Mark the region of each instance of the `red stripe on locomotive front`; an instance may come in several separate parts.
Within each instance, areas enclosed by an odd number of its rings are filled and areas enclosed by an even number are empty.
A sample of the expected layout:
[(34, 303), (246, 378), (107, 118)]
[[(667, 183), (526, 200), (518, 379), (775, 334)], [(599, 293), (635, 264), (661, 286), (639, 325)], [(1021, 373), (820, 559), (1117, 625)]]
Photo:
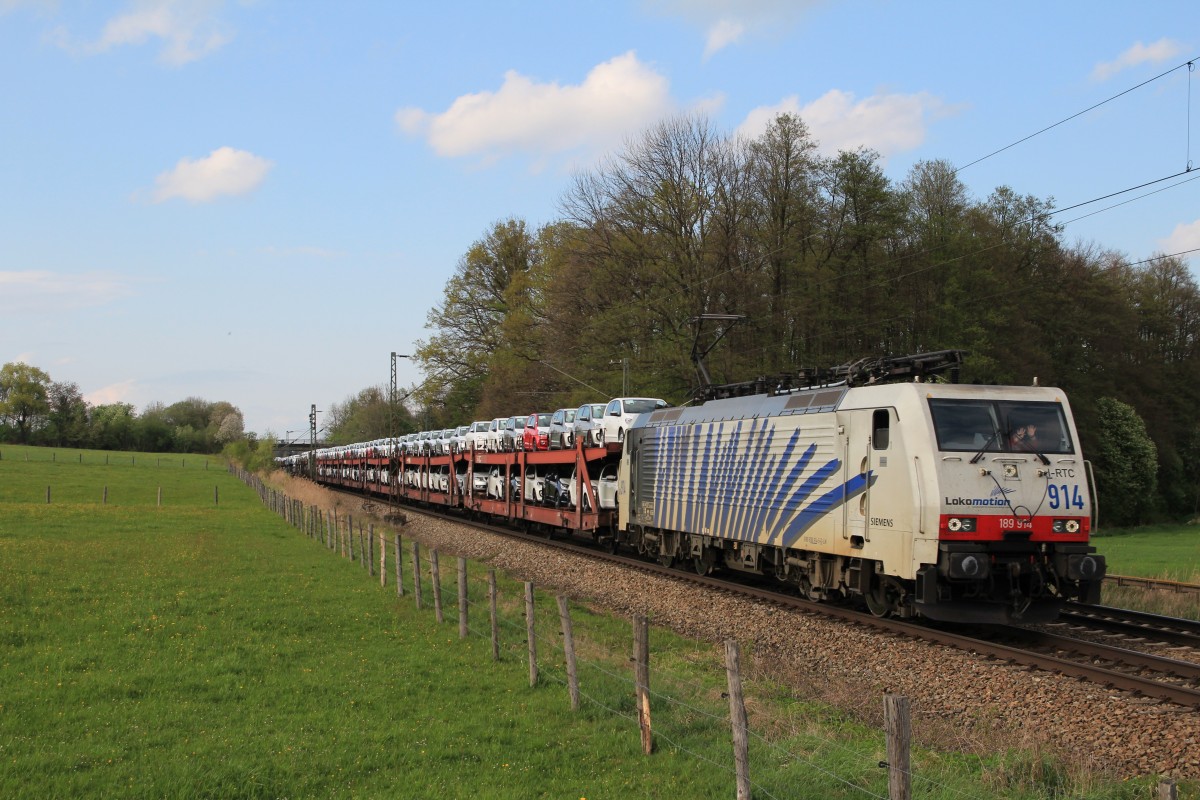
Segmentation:
[[(1090, 534), (1090, 519), (1086, 517), (1070, 517), (1038, 516), (1031, 519), (997, 515), (975, 516), (960, 514), (942, 514), (939, 520), (939, 539), (945, 541), (1003, 541), (1006, 535), (1029, 534), (1029, 542), (1087, 542)], [(951, 531), (948, 524), (951, 519), (975, 519), (975, 531)], [(1053, 527), (1055, 520), (1076, 520), (1080, 528), (1075, 533), (1055, 532)]]

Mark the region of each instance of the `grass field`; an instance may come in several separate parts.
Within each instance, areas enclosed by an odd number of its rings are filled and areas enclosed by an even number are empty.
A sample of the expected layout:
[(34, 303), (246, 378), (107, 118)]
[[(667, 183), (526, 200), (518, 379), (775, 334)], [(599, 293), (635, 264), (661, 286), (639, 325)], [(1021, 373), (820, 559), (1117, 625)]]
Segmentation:
[[(1093, 543), (1106, 558), (1109, 572), (1113, 574), (1147, 577), (1200, 585), (1200, 525), (1175, 525), (1159, 525), (1130, 530), (1114, 529), (1094, 538)], [(1102, 603), (1171, 616), (1200, 619), (1200, 593), (1176, 593), (1163, 590), (1122, 587), (1106, 584), (1102, 591)]]
[(1159, 525), (1131, 530), (1118, 529), (1104, 532), (1092, 540), (1100, 552), (1106, 556), (1109, 572), (1200, 584), (1200, 525)]
[[(542, 682), (529, 688), (519, 586), (502, 582), (504, 658), (492, 664), (480, 565), (472, 565), (472, 636), (459, 640), (450, 585), (446, 625), (433, 621), (427, 571), (425, 610), (296, 530), (262, 507), (257, 496), (214, 462), (140, 454), (121, 463), (100, 454), (1, 447), (0, 463), (0, 797), (125, 797), (702, 798), (734, 795), (723, 675), (714, 648), (655, 630), (652, 637), (657, 753), (641, 756), (628, 674), (629, 621), (574, 608), (585, 698), (581, 712), (569, 711), (552, 597), (539, 600)], [(793, 696), (786, 688), (749, 682), (753, 726), (772, 731), (771, 744), (756, 738), (751, 755), (756, 797), (851, 798), (887, 796), (883, 736), (840, 712)], [(1078, 783), (1067, 768), (1028, 754), (973, 755), (919, 750), (913, 757), (920, 797), (1132, 798), (1146, 791), (1145, 784)], [(453, 564), (443, 560), (443, 580), (452, 583)], [(110, 503), (99, 503), (106, 484)]]

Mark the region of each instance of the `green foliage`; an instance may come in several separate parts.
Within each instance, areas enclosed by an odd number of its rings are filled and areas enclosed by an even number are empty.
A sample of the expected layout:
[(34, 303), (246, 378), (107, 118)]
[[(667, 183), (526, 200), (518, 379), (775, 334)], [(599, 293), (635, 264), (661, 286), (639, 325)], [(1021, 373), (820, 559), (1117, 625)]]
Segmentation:
[(1154, 504), (1156, 485), (1157, 451), (1143, 421), (1132, 406), (1112, 398), (1102, 398), (1096, 403), (1098, 438), (1094, 461), (1101, 507), (1109, 521), (1116, 525), (1138, 524), (1145, 521)]
[(328, 414), (325, 441), (332, 445), (375, 440), (412, 431), (414, 427), (411, 415), (404, 406), (401, 397), (397, 397), (394, 408), (390, 408), (387, 396), (388, 389), (381, 387), (368, 387), (342, 403), (332, 403)]
[(38, 368), (19, 362), (5, 364), (0, 370), (0, 415), (15, 431), (17, 443), (28, 443), (31, 434), (43, 421), (50, 409), (49, 390), (51, 382), (48, 374)]
[(63, 447), (91, 447), (110, 450), (137, 449), (150, 452), (213, 453), (223, 446), (245, 435), (242, 413), (226, 401), (211, 402), (194, 397), (169, 406), (153, 402), (138, 416), (131, 404), (119, 403), (91, 406), (84, 400), (76, 383), (52, 383), (49, 375), (40, 369), (14, 362), (0, 369), (0, 440)]
[(277, 469), (274, 460), (274, 447), (275, 437), (269, 432), (261, 438), (251, 437), (238, 438), (225, 445), (221, 453), (230, 461), (238, 464), (248, 471), (257, 474), (264, 474)]

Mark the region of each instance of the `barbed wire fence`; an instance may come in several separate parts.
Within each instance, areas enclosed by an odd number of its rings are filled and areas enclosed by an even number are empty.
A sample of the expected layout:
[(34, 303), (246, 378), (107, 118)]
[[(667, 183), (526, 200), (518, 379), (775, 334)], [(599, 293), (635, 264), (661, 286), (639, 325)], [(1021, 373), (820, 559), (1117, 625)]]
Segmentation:
[[(638, 730), (646, 756), (667, 750), (729, 777), (737, 797), (776, 800), (797, 796), (818, 782), (846, 797), (909, 800), (916, 781), (921, 796), (976, 798), (989, 795), (968, 792), (914, 772), (910, 764), (910, 716), (907, 697), (884, 695), (884, 740), (869, 753), (828, 737), (793, 730), (769, 735), (752, 727), (743, 693), (738, 642), (725, 640), (722, 657), (715, 650), (709, 663), (688, 662), (686, 674), (672, 668), (670, 658), (655, 660), (652, 674), (648, 619), (635, 615), (626, 650), (614, 632), (592, 625), (579, 637), (569, 597), (539, 593), (531, 582), (524, 582), (522, 594), (501, 590), (495, 569), (475, 566), (458, 555), (448, 591), (439, 552), (412, 539), (406, 568), (403, 535), (397, 531), (306, 504), (266, 485), (256, 476), (231, 465), (230, 470), (257, 491), (263, 503), (323, 547), (361, 567), (385, 589), (391, 574), (397, 597), (411, 596), (417, 610), (432, 606), (438, 625), (456, 619), (460, 639), (474, 638), (490, 642), (491, 661), (513, 667), (527, 660), (530, 686), (557, 685), (565, 689), (572, 709), (588, 719), (622, 719)], [(575, 611), (593, 617), (587, 610), (575, 605)]]

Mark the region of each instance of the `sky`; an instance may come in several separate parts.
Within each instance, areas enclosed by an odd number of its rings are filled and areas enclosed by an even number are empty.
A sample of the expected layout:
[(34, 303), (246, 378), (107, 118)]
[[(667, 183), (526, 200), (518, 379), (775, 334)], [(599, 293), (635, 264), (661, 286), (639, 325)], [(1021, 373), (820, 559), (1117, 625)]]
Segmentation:
[[(1200, 4), (1192, 0), (1121, 2), (810, 0), (613, 0), (606, 2), (321, 2), (297, 0), (0, 0), (0, 363), (23, 361), (79, 388), (90, 403), (168, 404), (190, 397), (229, 401), (243, 410), (247, 431), (306, 437), (311, 404), (323, 411), (369, 386), (388, 385), (392, 352), (407, 354), (431, 334), (426, 319), (465, 251), (496, 222), (514, 216), (536, 227), (559, 218), (559, 202), (573, 180), (668, 116), (702, 113), (720, 133), (754, 136), (781, 110), (801, 115), (827, 155), (865, 145), (879, 152), (888, 178), (899, 183), (920, 160), (947, 159), (977, 200), (1001, 186), (1068, 206), (1151, 184), (1056, 216), (1066, 241), (1118, 251), (1134, 261), (1200, 248), (1200, 169), (1200, 77), (1183, 65), (1200, 57)], [(424, 379), (411, 361), (397, 360), (401, 388)], [(1200, 252), (1185, 255), (1195, 275)]]

